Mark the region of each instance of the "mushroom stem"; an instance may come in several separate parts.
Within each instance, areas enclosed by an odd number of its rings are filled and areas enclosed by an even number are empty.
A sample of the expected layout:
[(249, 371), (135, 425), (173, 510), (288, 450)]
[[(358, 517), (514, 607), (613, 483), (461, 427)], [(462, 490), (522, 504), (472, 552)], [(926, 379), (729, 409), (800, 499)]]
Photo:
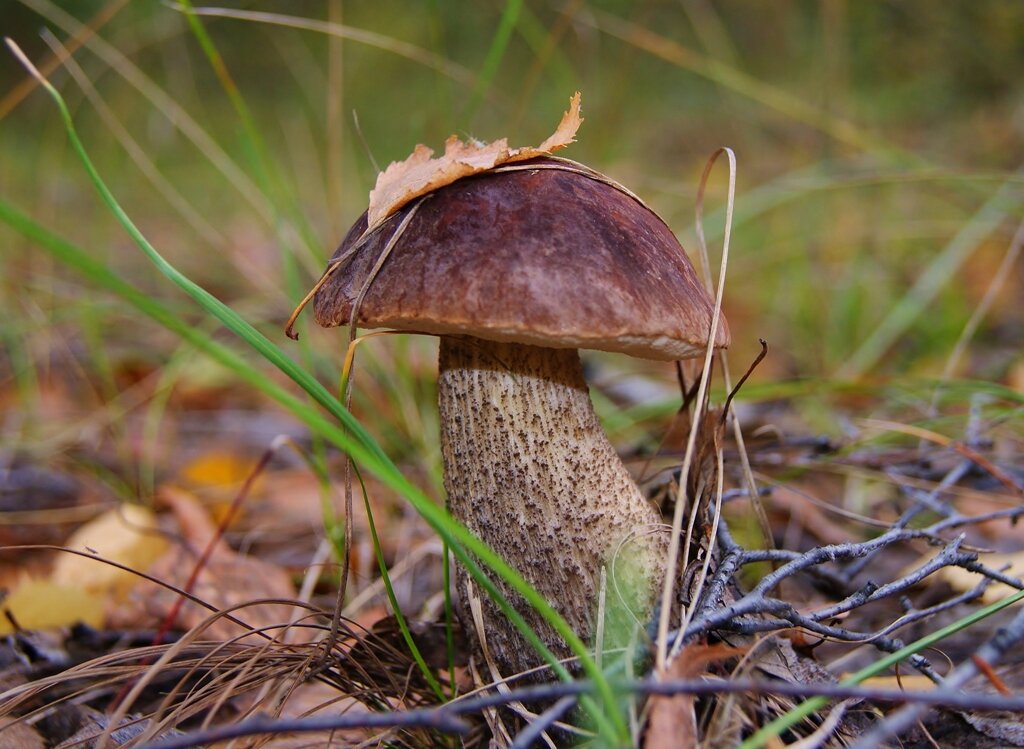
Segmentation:
[[(655, 530), (661, 518), (640, 492), (604, 434), (592, 406), (576, 349), (552, 349), (464, 337), (442, 336), (440, 347), (439, 401), (445, 481), (450, 513), (512, 565), (567, 621), (584, 642), (593, 639), (602, 568), (607, 569), (606, 612), (603, 643), (607, 646), (624, 645), (632, 622), (646, 623), (664, 564), (664, 537)], [(483, 635), (502, 676), (510, 676), (538, 665), (542, 661), (492, 601), (482, 600)], [(496, 580), (502, 592), (557, 657), (572, 655), (564, 642), (522, 598)], [(468, 574), (460, 568), (458, 576), (463, 618), (467, 631), (475, 630), (467, 602)]]

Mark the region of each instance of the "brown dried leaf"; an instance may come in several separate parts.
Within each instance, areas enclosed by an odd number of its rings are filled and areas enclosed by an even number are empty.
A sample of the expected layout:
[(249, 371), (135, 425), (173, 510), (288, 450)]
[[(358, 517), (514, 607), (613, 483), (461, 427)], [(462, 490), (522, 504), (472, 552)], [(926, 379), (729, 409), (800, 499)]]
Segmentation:
[[(217, 537), (217, 528), (201, 503), (189, 492), (165, 485), (160, 492), (162, 501), (169, 506), (179, 527), (184, 546), (171, 548), (151, 567), (150, 574), (181, 589), (188, 584), (201, 552), (212, 542), (214, 548), (194, 581), (191, 593), (219, 608), (229, 608), (258, 599), (293, 600), (297, 594), (287, 571), (260, 558), (238, 553)], [(112, 622), (126, 626), (138, 626), (143, 622), (159, 623), (177, 603), (177, 594), (144, 582), (135, 587), (129, 603), (110, 615)], [(295, 610), (283, 605), (260, 604), (244, 606), (234, 614), (255, 628), (267, 627), (272, 629), (289, 621)], [(199, 625), (207, 619), (210, 611), (187, 602), (178, 612), (175, 625), (185, 629)], [(206, 630), (206, 637), (226, 639), (239, 635), (239, 627), (222, 618)]]
[(417, 145), (411, 156), (402, 162), (393, 162), (379, 175), (374, 189), (370, 192), (368, 212), (368, 231), (376, 228), (389, 216), (410, 201), (464, 177), (491, 169), (499, 165), (550, 154), (574, 142), (575, 134), (583, 120), (580, 114), (580, 92), (576, 92), (554, 133), (539, 146), (509, 149), (506, 138), (490, 143), (462, 142), (454, 134), (446, 140), (444, 156), (432, 158), (435, 151), (421, 144)]
[(986, 736), (1000, 741), (1002, 746), (1024, 747), (1024, 726), (1021, 722), (1019, 714), (1005, 712), (993, 713), (981, 715), (961, 712), (961, 717), (975, 729)]
[[(698, 746), (699, 740), (696, 717), (694, 710), (695, 696), (691, 694), (655, 695), (651, 697), (649, 717), (644, 744), (647, 749), (679, 749)], [(693, 679), (703, 674), (709, 665), (738, 656), (743, 651), (724, 645), (705, 646), (701, 645), (692, 645), (683, 648), (677, 657), (668, 664), (666, 669), (657, 673), (658, 681)]]
[(575, 141), (575, 135), (583, 121), (580, 111), (581, 93), (577, 91), (570, 100), (570, 107), (563, 115), (554, 133), (545, 140), (537, 148), (523, 147), (513, 151), (507, 161), (518, 161), (554, 152), (567, 146)]
[(10, 717), (5, 717), (0, 720), (0, 749), (45, 749), (46, 744), (35, 728), (20, 720)]

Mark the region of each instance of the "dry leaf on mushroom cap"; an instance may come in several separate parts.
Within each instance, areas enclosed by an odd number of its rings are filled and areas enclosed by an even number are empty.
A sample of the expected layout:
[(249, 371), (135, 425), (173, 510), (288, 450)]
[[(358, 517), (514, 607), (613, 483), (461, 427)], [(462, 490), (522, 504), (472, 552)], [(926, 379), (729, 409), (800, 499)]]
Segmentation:
[(397, 210), (412, 200), (464, 177), (491, 169), (502, 164), (548, 155), (571, 144), (583, 119), (580, 115), (580, 92), (576, 92), (554, 133), (537, 147), (523, 147), (510, 149), (505, 138), (491, 143), (463, 142), (453, 135), (446, 140), (444, 156), (433, 158), (434, 151), (422, 144), (417, 145), (410, 157), (400, 162), (393, 162), (379, 175), (374, 189), (370, 192), (368, 212), (368, 232), (373, 230)]

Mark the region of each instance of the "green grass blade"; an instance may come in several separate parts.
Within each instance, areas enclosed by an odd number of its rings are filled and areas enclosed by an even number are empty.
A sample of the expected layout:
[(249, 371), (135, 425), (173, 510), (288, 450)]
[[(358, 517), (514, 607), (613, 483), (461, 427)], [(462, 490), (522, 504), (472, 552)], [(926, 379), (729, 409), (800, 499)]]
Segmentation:
[(946, 284), (959, 277), (960, 268), (1007, 216), (1019, 211), (1022, 200), (1021, 191), (1013, 179), (1004, 183), (1000, 188), (953, 237), (919, 277), (872, 333), (838, 371), (837, 377), (848, 379), (860, 377), (872, 369), (924, 311)]
[(22, 4), (34, 10), (48, 22), (61, 29), (70, 36), (84, 39), (83, 45), (103, 61), (111, 71), (121, 77), (156, 108), (185, 137), (190, 141), (228, 182), (231, 186), (239, 192), (253, 208), (257, 216), (262, 217), (272, 213), (272, 209), (261, 192), (248, 175), (216, 142), (176, 99), (149, 77), (128, 57), (98, 34), (93, 34), (90, 29), (71, 14), (50, 0), (21, 0)]
[[(578, 655), (583, 669), (595, 683), (606, 711), (616, 705), (611, 685), (588, 653), (585, 645), (551, 606), (507, 563), (407, 480), (350, 414), (334, 400), (334, 410), (346, 414), (355, 429), (347, 431), (308, 403), (296, 397), (266, 377), (235, 351), (181, 318), (162, 303), (126, 282), (88, 253), (46, 229), (0, 198), (0, 220), (97, 286), (115, 294), (149, 317), (237, 375), (243, 382), (273, 399), (299, 419), (314, 433), (318, 434), (372, 472), (384, 484), (404, 497), (449, 546), (454, 554), (536, 648), (550, 660), (554, 657), (545, 650), (536, 635), (501, 595), (489, 577), (480, 570), (477, 559), (507, 583), (544, 617)], [(565, 679), (571, 678), (565, 668), (553, 663), (556, 672)], [(618, 729), (619, 715), (608, 713)]]
[(464, 86), (474, 86), (478, 77), (473, 71), (451, 60), (415, 45), (371, 31), (342, 24), (285, 14), (213, 7), (202, 7), (193, 9), (196, 15), (240, 20), (311, 31), (367, 45), (405, 58), (418, 64), (435, 70)]
[(281, 230), (281, 215), (277, 212), (281, 206), (285, 206), (289, 220), (301, 236), (312, 261), (316, 261), (315, 252), (319, 245), (314, 233), (299, 206), (295, 194), (286, 188), (289, 183), (281, 175), (270, 155), (260, 131), (244, 98), (228, 69), (225, 61), (188, 0), (180, 0), (179, 7), (184, 14), (189, 27), (213, 70), (241, 125), (242, 144), (258, 176), (258, 184), (275, 210), (274, 227), (283, 243), (288, 246), (288, 237)]
[(848, 120), (822, 109), (809, 101), (732, 66), (703, 54), (674, 40), (635, 23), (607, 12), (596, 10), (580, 19), (607, 34), (680, 68), (687, 70), (739, 95), (816, 129), (837, 141), (896, 162), (920, 162), (919, 158), (877, 137)]
[[(474, 561), (475, 556), (532, 605), (575, 652), (585, 673), (593, 680), (606, 713), (595, 712), (594, 717), (601, 725), (612, 724), (615, 735), (626, 738), (629, 731), (618, 709), (613, 689), (580, 638), (550, 604), (503, 559), (409, 482), (359, 423), (313, 376), (301, 368), (237, 313), (179, 271), (156, 250), (127, 215), (96, 170), (77, 133), (69, 111), (60, 93), (38, 71), (10, 39), (7, 44), (55, 101), (72, 146), (100, 196), (138, 247), (168, 279), (181, 288), (203, 309), (300, 386), (332, 416), (344, 425), (343, 429), (276, 384), (268, 381), (232, 350), (193, 330), (158, 302), (138, 291), (74, 246), (46, 230), (8, 204), (0, 200), (0, 217), (14, 228), (55, 252), (57, 246), (70, 263), (95, 281), (103, 281), (132, 304), (218, 360), (251, 385), (285, 406), (312, 430), (326, 438), (376, 475), (381, 481), (407, 499), (430, 526), (450, 545), (455, 554), (506, 613), (516, 613)], [(511, 620), (532, 644), (540, 643), (536, 635), (517, 614)], [(567, 679), (570, 675), (556, 663), (552, 665)]]
[(440, 684), (426, 663), (422, 654), (412, 635), (398, 602), (383, 553), (366, 487), (358, 467), (353, 466), (353, 470), (360, 486), (373, 546), (379, 569), (386, 593), (403, 638), (420, 670), (433, 692), (441, 702), (445, 702), (445, 696)]
[(471, 123), (493, 81), (506, 51), (513, 32), (516, 27), (523, 4), (521, 0), (507, 0), (497, 29), (481, 67), (481, 71), (467, 108), (466, 122)]

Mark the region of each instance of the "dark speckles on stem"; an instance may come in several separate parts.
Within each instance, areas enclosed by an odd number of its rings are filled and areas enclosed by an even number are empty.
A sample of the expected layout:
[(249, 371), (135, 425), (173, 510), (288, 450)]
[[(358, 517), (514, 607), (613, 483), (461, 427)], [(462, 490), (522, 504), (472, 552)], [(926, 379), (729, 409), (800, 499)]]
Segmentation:
[[(521, 573), (547, 599), (585, 641), (591, 636), (600, 574), (630, 530), (657, 522), (657, 516), (640, 494), (603, 433), (593, 411), (576, 352), (451, 337), (441, 339), (439, 393), (446, 486), (450, 512)], [(489, 649), (505, 675), (538, 665), (538, 657), (493, 603), (482, 602)], [(664, 539), (650, 535), (623, 551), (643, 573), (635, 583), (641, 608), (649, 604), (655, 581), (659, 578)], [(555, 653), (568, 656), (567, 647), (547, 624), (509, 588), (495, 580), (501, 590)], [(460, 591), (464, 597), (469, 582), (465, 572), (459, 569)]]

